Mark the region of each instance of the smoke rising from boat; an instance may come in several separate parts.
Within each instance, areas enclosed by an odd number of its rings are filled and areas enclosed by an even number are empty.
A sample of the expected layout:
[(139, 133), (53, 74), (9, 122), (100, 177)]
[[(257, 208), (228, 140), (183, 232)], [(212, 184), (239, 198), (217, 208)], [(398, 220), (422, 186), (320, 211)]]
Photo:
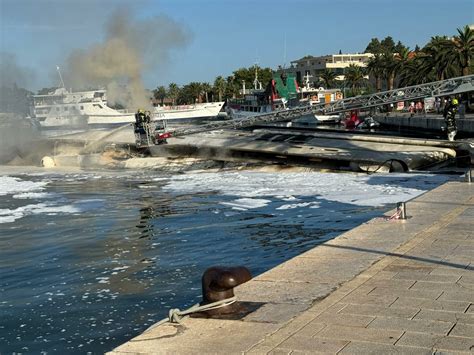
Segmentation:
[(86, 88), (94, 86), (105, 86), (108, 90), (108, 99), (111, 104), (119, 104), (134, 111), (138, 107), (150, 108), (149, 96), (143, 84), (142, 77), (144, 69), (150, 70), (166, 63), (169, 59), (170, 51), (183, 47), (190, 41), (191, 36), (186, 28), (167, 16), (161, 15), (146, 19), (136, 19), (125, 9), (121, 9), (114, 12), (106, 25), (104, 41), (85, 49), (74, 50), (67, 59), (67, 81), (75, 88)]

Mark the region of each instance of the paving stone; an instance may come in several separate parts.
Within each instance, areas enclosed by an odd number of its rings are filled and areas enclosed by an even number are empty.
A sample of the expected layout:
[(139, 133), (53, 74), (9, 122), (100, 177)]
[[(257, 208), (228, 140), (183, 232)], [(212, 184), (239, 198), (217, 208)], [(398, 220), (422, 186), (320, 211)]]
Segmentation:
[(363, 305), (365, 304), (385, 306), (389, 306), (396, 301), (398, 297), (394, 295), (385, 295), (387, 294), (379, 295), (374, 295), (359, 295), (355, 296), (351, 295), (348, 296), (343, 299), (344, 302), (350, 304), (359, 304)]
[[(292, 351), (291, 349), (284, 349), (276, 348), (271, 350), (266, 354), (271, 355), (289, 355), (293, 352)], [(250, 354), (250, 352), (247, 352), (247, 354)]]
[(289, 304), (304, 304), (311, 305), (316, 299), (325, 297), (333, 291), (334, 287), (327, 284), (319, 283), (309, 284), (311, 283), (292, 282), (258, 281), (251, 281), (242, 285), (234, 292), (240, 300), (254, 302), (267, 302)]
[(359, 327), (357, 326), (365, 327), (376, 318), (372, 316), (359, 315), (345, 314), (326, 312), (315, 318), (315, 322), (320, 323), (338, 325), (354, 326)]
[(393, 278), (395, 279), (412, 280), (418, 281), (437, 282), (442, 282), (455, 283), (462, 277), (458, 275), (436, 275), (423, 273), (407, 272), (401, 272), (396, 274)]
[(436, 350), (459, 351), (472, 353), (474, 350), (474, 338), (467, 338), (459, 337), (449, 336), (445, 337), (438, 339), (437, 338), (433, 347)]
[(348, 341), (335, 339), (309, 338), (297, 336), (291, 337), (280, 344), (277, 348), (286, 348), (293, 349), (299, 351), (317, 352), (332, 353), (336, 353), (349, 343)]
[(410, 346), (415, 347), (428, 348), (432, 349), (437, 339), (441, 338), (437, 335), (422, 333), (406, 331), (402, 336), (397, 342), (396, 345), (401, 346)]
[(283, 323), (288, 321), (304, 310), (308, 309), (308, 305), (304, 304), (281, 304), (267, 303), (257, 310), (249, 315), (243, 318), (244, 321), (262, 322), (269, 323)]
[(449, 335), (452, 336), (467, 337), (471, 338), (474, 343), (474, 322), (470, 324), (466, 324), (458, 322), (454, 327), (452, 330)]
[(410, 319), (414, 317), (420, 310), (419, 308), (398, 308), (393, 306), (387, 307), (377, 306), (372, 304), (370, 305), (356, 305), (350, 304), (345, 307), (338, 313), (343, 314), (354, 314), (371, 316), (376, 317), (382, 316), (385, 317), (393, 317), (406, 318)]
[(306, 337), (310, 338), (315, 336), (319, 332), (327, 326), (327, 324), (323, 323), (319, 323), (315, 321), (312, 321), (296, 333), (302, 337)]
[(400, 297), (390, 306), (399, 308), (404, 307), (416, 307), (421, 309), (432, 310), (439, 310), (453, 312), (464, 312), (468, 307), (470, 303), (468, 302), (446, 301), (435, 300), (421, 299), (408, 298), (404, 297)]
[[(434, 300), (443, 294), (443, 291), (433, 290), (418, 290), (387, 288), (376, 288), (368, 295), (379, 296), (385, 296), (383, 295), (391, 296), (396, 295), (394, 296), (402, 297), (417, 298), (430, 299)], [(447, 298), (450, 299), (452, 298)]]
[(408, 331), (414, 331), (422, 333), (445, 335), (447, 335), (454, 323), (450, 322), (437, 321), (420, 319), (413, 319), (411, 320), (399, 318), (395, 318), (377, 317), (373, 322), (368, 325), (368, 328), (384, 329), (388, 329)]
[(382, 270), (374, 275), (372, 278), (374, 280), (387, 280), (393, 278), (396, 274), (397, 276), (397, 272), (389, 271)]
[(466, 269), (460, 268), (456, 268), (445, 266), (441, 266), (433, 269), (430, 273), (432, 275), (451, 275), (459, 277), (459, 278), (466, 274), (470, 273), (470, 271)]
[(457, 284), (453, 282), (436, 282), (420, 281), (416, 281), (416, 283), (409, 289), (412, 290), (431, 290), (438, 291), (436, 290), (448, 291), (446, 290), (452, 291), (459, 292), (457, 291), (464, 292), (467, 290), (461, 285)]
[(431, 349), (427, 348), (413, 347), (393, 345), (388, 345), (371, 343), (361, 342), (350, 342), (347, 346), (342, 349), (338, 354), (359, 354), (363, 355), (398, 354), (404, 354), (411, 355), (409, 354), (424, 355), (422, 354), (430, 355), (432, 354)]
[(336, 325), (329, 325), (316, 335), (317, 338), (323, 338), (353, 341), (364, 341), (377, 343), (394, 344), (400, 337), (403, 333), (403, 331), (397, 330), (391, 330), (373, 329), (358, 327), (352, 327)]
[(415, 283), (416, 281), (412, 280), (408, 280), (392, 279), (383, 280), (369, 279), (364, 285), (376, 287), (394, 287), (404, 289), (408, 289), (412, 287)]
[(405, 272), (410, 272), (423, 273), (427, 274), (433, 271), (435, 268), (431, 266), (425, 266), (405, 265), (388, 265), (384, 270), (384, 271)]
[[(277, 348), (272, 350), (271, 350), (266, 354), (271, 355), (289, 355), (293, 352), (292, 351), (291, 349), (283, 349)], [(246, 354), (250, 354), (249, 352)]]
[(441, 295), (442, 296), (438, 299), (443, 300), (464, 301), (474, 303), (474, 292), (470, 292), (450, 291), (446, 291)]
[(466, 311), (467, 314), (474, 314), (474, 304), (470, 304), (470, 305)]
[[(415, 319), (423, 319), (440, 321), (456, 323), (474, 324), (474, 314), (454, 312), (449, 312), (437, 310), (421, 310), (415, 317)], [(474, 332), (473, 335), (474, 337)]]
[(474, 272), (471, 272), (473, 273), (463, 275), (459, 280), (459, 284), (467, 284), (471, 286), (471, 290), (472, 288), (473, 290), (472, 285), (474, 285)]

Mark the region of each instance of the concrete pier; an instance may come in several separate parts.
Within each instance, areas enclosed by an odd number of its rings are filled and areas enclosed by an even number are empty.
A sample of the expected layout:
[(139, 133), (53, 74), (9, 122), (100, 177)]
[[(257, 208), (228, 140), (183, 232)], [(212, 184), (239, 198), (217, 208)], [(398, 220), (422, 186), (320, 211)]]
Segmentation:
[[(236, 293), (239, 301), (256, 302), (262, 306), (239, 320), (185, 318), (180, 325), (166, 324), (140, 335), (115, 349), (109, 354), (150, 353), (175, 354), (179, 353), (194, 354), (210, 353), (231, 354), (247, 353), (252, 354), (354, 353), (367, 354), (394, 353), (430, 354), (434, 352), (447, 353), (474, 353), (474, 184), (459, 181), (447, 183), (407, 203), (407, 220), (380, 218), (372, 220), (274, 268), (237, 288)], [(388, 217), (396, 211), (389, 211)]]

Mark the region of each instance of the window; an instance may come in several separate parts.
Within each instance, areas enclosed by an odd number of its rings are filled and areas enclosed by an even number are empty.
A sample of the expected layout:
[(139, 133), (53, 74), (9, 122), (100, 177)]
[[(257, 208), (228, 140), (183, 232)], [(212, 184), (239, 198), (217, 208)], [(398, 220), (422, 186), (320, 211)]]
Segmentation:
[(82, 104), (80, 107), (81, 110), (84, 110), (84, 106)]

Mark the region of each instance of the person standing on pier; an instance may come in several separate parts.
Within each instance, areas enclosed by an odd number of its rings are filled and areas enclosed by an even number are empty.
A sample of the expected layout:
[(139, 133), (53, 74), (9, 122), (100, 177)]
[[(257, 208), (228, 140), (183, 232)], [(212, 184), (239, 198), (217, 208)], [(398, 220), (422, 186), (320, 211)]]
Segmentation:
[(446, 104), (444, 108), (443, 114), (446, 124), (447, 132), (447, 136), (449, 141), (453, 141), (457, 133), (457, 128), (455, 115), (456, 115), (458, 108), (458, 101), (455, 97), (454, 99), (448, 99)]

